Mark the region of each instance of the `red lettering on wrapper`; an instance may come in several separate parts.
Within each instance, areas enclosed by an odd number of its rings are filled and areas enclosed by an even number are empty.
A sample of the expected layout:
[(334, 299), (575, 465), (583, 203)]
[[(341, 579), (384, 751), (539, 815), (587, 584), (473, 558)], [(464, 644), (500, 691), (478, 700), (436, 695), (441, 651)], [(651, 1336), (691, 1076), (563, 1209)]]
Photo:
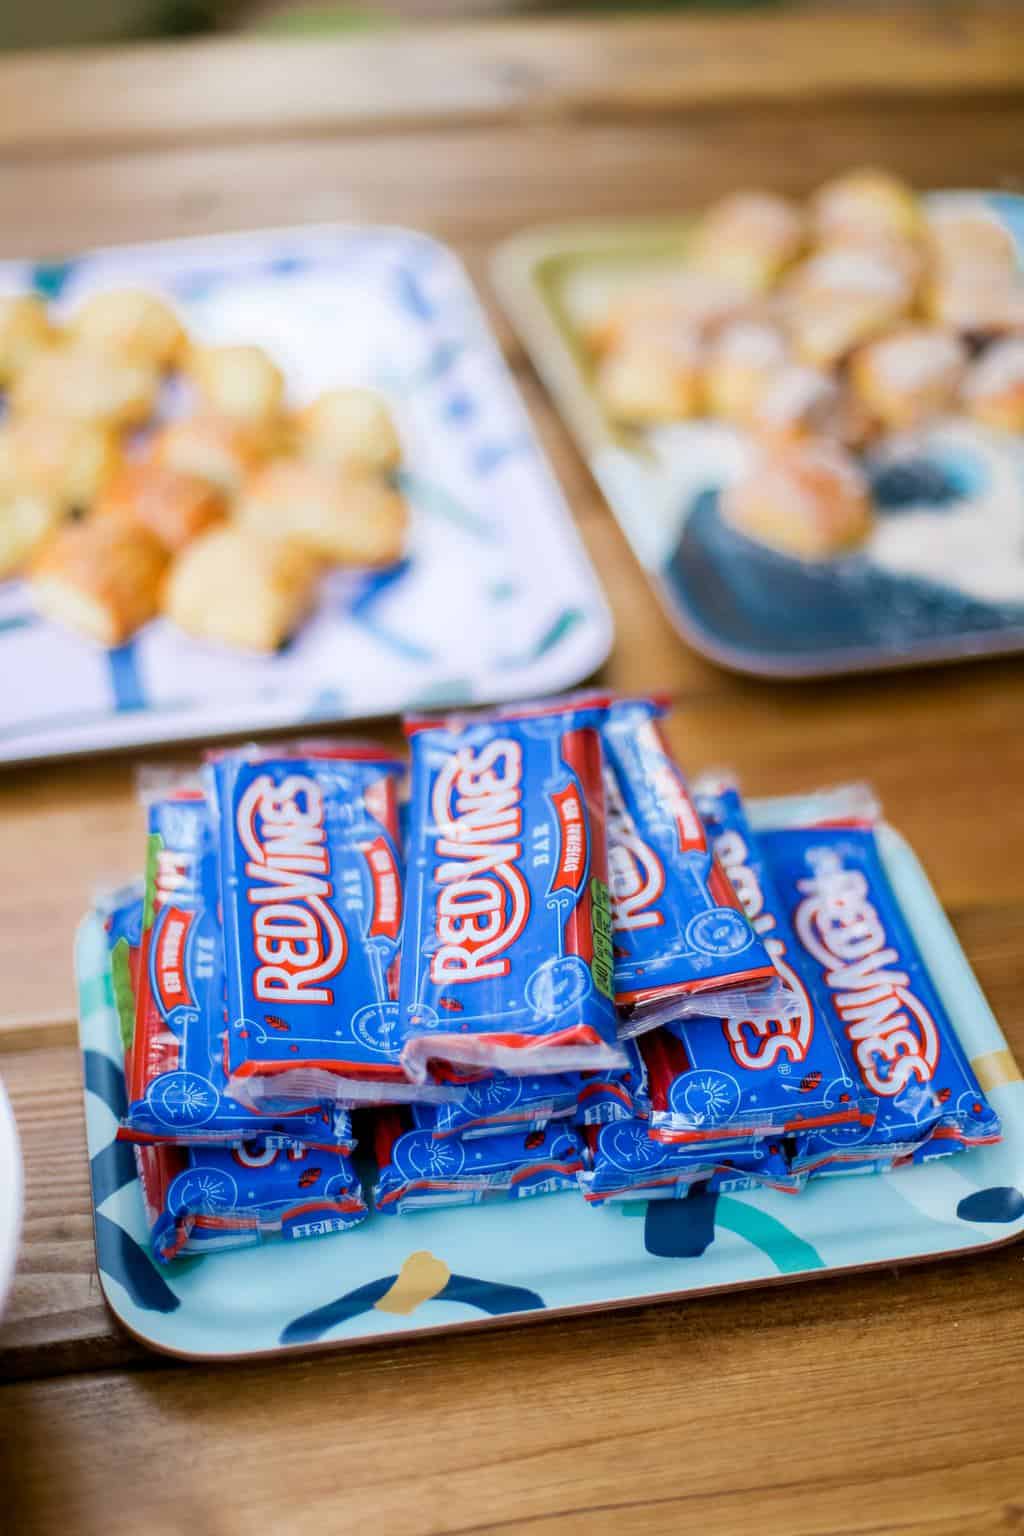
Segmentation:
[(369, 844), (360, 845), (360, 850), (366, 859), (373, 887), (373, 909), (367, 937), (383, 937), (393, 940), (398, 940), (402, 922), (402, 894), (401, 877), (392, 847), (382, 835)]
[(552, 891), (563, 890), (579, 892), (587, 867), (587, 846), (585, 816), (577, 785), (571, 784), (564, 789), (553, 793), (550, 797), (558, 820), (560, 842), (558, 868), (551, 887)]
[(188, 935), (195, 913), (173, 908), (166, 908), (163, 913), (153, 968), (159, 1001), (165, 1014), (189, 999), (184, 963)]

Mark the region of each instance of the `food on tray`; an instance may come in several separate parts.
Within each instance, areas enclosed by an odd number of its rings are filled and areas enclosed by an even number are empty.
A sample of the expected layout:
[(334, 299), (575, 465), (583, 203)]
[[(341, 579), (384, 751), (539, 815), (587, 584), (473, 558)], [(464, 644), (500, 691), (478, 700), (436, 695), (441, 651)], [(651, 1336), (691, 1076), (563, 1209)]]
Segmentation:
[(114, 473), (120, 463), (121, 451), (117, 434), (108, 427), (92, 422), (57, 417), (32, 415), (13, 419), (0, 426), (0, 485), (53, 498), (62, 511), (85, 510), (91, 505), (104, 481)]
[(307, 459), (339, 468), (359, 467), (384, 472), (396, 469), (400, 463), (402, 450), (394, 422), (386, 403), (380, 395), (369, 390), (351, 388), (331, 390), (320, 396), (295, 416), (294, 427), (299, 450)]
[(227, 514), (227, 506), (223, 497), (205, 482), (148, 463), (132, 462), (125, 465), (105, 486), (96, 500), (94, 514), (97, 518), (120, 517), (144, 527), (157, 538), (171, 554), (177, 553), (211, 525), (223, 521)]
[[(815, 1176), (888, 1171), (998, 1141), (1001, 1127), (964, 1054), (884, 869), (877, 803), (862, 785), (767, 804), (754, 829), (731, 777), (704, 778), (689, 792), (658, 733), (661, 705), (591, 693), (479, 715), (411, 721), (414, 784), (408, 824), (409, 923), (404, 925), (397, 787), (404, 766), (372, 743), (317, 740), (286, 749), (251, 746), (219, 753), (201, 775), (163, 789), (149, 802), (147, 884), (114, 893), (103, 912), (124, 1049), (128, 1108), (117, 1135), (135, 1146), (154, 1252), (159, 1259), (346, 1230), (363, 1219), (566, 1192), (589, 1203), (765, 1188), (795, 1195)], [(632, 1039), (612, 996), (632, 995), (638, 977), (702, 1005)], [(750, 1012), (753, 955), (774, 980), (772, 1013)], [(603, 886), (605, 813), (612, 849), (610, 905)], [(377, 1168), (361, 1191), (354, 1139)]]
[(170, 305), (153, 293), (141, 290), (116, 289), (96, 293), (86, 299), (74, 314), (68, 330), (74, 341), (86, 348), (112, 354), (161, 371), (171, 368), (179, 361), (185, 344), (185, 333), (180, 321)]
[(7, 387), (37, 352), (50, 348), (56, 340), (56, 333), (49, 320), (45, 304), (37, 296), (29, 294), (0, 295), (0, 387)]
[(806, 560), (824, 560), (859, 546), (870, 532), (873, 519), (868, 484), (854, 457), (838, 444), (826, 439), (812, 439), (792, 445), (768, 448), (756, 456), (740, 479), (726, 489), (722, 498), (722, 515), (731, 525), (746, 536), (786, 554)]
[(778, 326), (754, 319), (735, 321), (723, 327), (710, 345), (705, 368), (703, 404), (708, 414), (742, 424), (750, 422), (765, 391), (790, 358), (786, 337)]
[(1024, 336), (1007, 338), (996, 343), (971, 366), (964, 383), (961, 395), (972, 417), (988, 426), (1018, 434), (1024, 433)]
[(819, 367), (835, 367), (858, 345), (892, 327), (909, 313), (914, 294), (914, 279), (887, 252), (866, 246), (836, 245), (816, 253), (793, 274), (786, 291), (789, 327), (795, 350), (804, 361)]
[(922, 326), (909, 326), (867, 345), (854, 356), (851, 365), (851, 379), (857, 396), (865, 409), (890, 431), (911, 427), (953, 409), (967, 362), (967, 350), (958, 337), (944, 330)]
[(211, 529), (189, 544), (174, 561), (163, 592), (162, 612), (188, 634), (248, 651), (271, 653), (290, 637), (313, 606), (322, 565), (312, 554), (293, 543), (254, 538), (238, 525), (231, 523)]
[(74, 419), (121, 428), (135, 427), (149, 420), (155, 407), (159, 380), (156, 370), (149, 365), (77, 346), (66, 346), (37, 352), (16, 376), (11, 387), (10, 404), (15, 415), (39, 415)]
[(685, 269), (636, 290), (627, 289), (610, 303), (600, 325), (592, 325), (587, 332), (588, 342), (597, 353), (610, 352), (625, 344), (631, 337), (656, 339), (663, 332), (702, 337), (718, 326), (744, 312), (750, 303), (749, 296), (733, 282), (715, 275)]
[(63, 525), (43, 547), (31, 568), (31, 584), (35, 602), (44, 616), (72, 628), (102, 646), (118, 646), (158, 611), (160, 589), (168, 560), (164, 545), (146, 528), (122, 518), (95, 518)]
[(1016, 250), (1011, 234), (982, 204), (954, 202), (939, 205), (928, 217), (929, 274), (922, 297), (923, 309), (932, 321), (972, 335), (987, 335), (1010, 329), (1024, 317), (1024, 291), (1017, 270)]
[(634, 425), (646, 425), (682, 419), (700, 413), (702, 391), (700, 339), (685, 325), (674, 324), (662, 327), (633, 325), (623, 339), (603, 357), (599, 365), (598, 383), (605, 404), (618, 420)]
[(789, 264), (798, 256), (805, 242), (806, 222), (802, 209), (784, 198), (760, 192), (741, 192), (726, 198), (708, 211), (701, 222), (693, 243), (690, 258), (695, 268), (731, 282), (747, 294), (758, 294), (770, 288)]
[(824, 184), (811, 200), (810, 213), (815, 236), (822, 242), (837, 240), (916, 239), (921, 233), (923, 221), (919, 200), (910, 186), (891, 174), (872, 169), (859, 169), (841, 176)]
[[(291, 415), (286, 408), (284, 375), (260, 346), (191, 344), (172, 306), (155, 293), (122, 288), (93, 294), (74, 310), (63, 333), (52, 326), (44, 302), (32, 295), (0, 299), (0, 385), (6, 385), (9, 410), (0, 428), (0, 580), (20, 574), (40, 555), (31, 588), (44, 614), (102, 644), (119, 645), (160, 610), (194, 636), (258, 652), (276, 650), (310, 611), (324, 565), (375, 569), (402, 559), (408, 533), (409, 509), (396, 484), (402, 446), (386, 400), (374, 391), (352, 387), (330, 389)], [(185, 376), (186, 386), (160, 392), (166, 373)], [(84, 520), (81, 531), (60, 526), (72, 516)], [(181, 414), (156, 422), (162, 405)], [(172, 564), (163, 584), (165, 554)], [(165, 553), (154, 559), (154, 539)]]
[(285, 387), (283, 374), (263, 348), (253, 345), (231, 345), (211, 346), (193, 345), (189, 351), (185, 367), (206, 409), (215, 414), (256, 427), (271, 425), (282, 411)]
[(270, 463), (250, 480), (237, 507), (238, 528), (258, 539), (289, 539), (323, 560), (346, 565), (373, 566), (392, 564), (400, 557), (405, 541), (408, 513), (403, 496), (382, 476), (361, 468), (335, 469), (328, 465), (283, 459)]
[(805, 364), (791, 363), (771, 373), (753, 403), (749, 414), (749, 425), (760, 436), (781, 441), (839, 432), (839, 415), (844, 405), (844, 394), (839, 382), (829, 373)]

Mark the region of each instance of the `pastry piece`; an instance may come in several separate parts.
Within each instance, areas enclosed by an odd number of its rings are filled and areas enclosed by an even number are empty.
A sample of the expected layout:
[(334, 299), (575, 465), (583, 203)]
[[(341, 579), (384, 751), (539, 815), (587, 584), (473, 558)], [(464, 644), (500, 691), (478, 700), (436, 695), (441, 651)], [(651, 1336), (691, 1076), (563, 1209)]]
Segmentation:
[(316, 464), (280, 459), (266, 466), (248, 484), (236, 512), (237, 524), (252, 536), (264, 539), (293, 541), (317, 557), (336, 564), (355, 566), (376, 566), (394, 563), (403, 554), (408, 522), (408, 508), (402, 496), (383, 477), (360, 470), (340, 471)]
[(181, 418), (168, 424), (154, 437), (150, 451), (151, 461), (162, 468), (203, 481), (231, 500), (238, 496), (247, 477), (277, 447), (278, 433), (274, 427), (249, 427), (243, 423), (208, 414)]
[(182, 475), (151, 463), (127, 463), (103, 489), (96, 503), (95, 516), (105, 518), (121, 518), (147, 529), (171, 554), (179, 551), (199, 534), (226, 516), (227, 504), (222, 494), (203, 480)]
[(592, 350), (600, 355), (614, 350), (637, 333), (648, 335), (662, 330), (703, 336), (740, 314), (750, 303), (750, 295), (735, 283), (707, 273), (686, 270), (675, 275), (622, 293), (607, 309), (602, 325), (590, 327), (587, 338)]
[(957, 336), (947, 331), (920, 326), (909, 326), (869, 344), (854, 355), (850, 367), (850, 378), (856, 396), (867, 411), (890, 430), (910, 428), (953, 408), (968, 359), (966, 348)]
[(154, 369), (122, 358), (76, 347), (67, 347), (36, 353), (15, 380), (11, 394), (11, 406), (16, 415), (47, 415), (123, 428), (141, 424), (153, 413), (158, 387), (158, 376)]
[(684, 328), (634, 326), (621, 343), (605, 356), (599, 364), (596, 382), (599, 395), (606, 410), (613, 419), (628, 425), (643, 426), (680, 420), (697, 414), (700, 410), (702, 385), (700, 342), (692, 331)]
[(807, 560), (823, 560), (862, 544), (873, 524), (868, 484), (853, 458), (838, 444), (817, 438), (803, 443), (767, 450), (754, 459), (744, 476), (722, 495), (722, 515), (739, 532), (784, 554)]
[(40, 298), (32, 294), (0, 295), (0, 387), (7, 387), (35, 354), (52, 346), (57, 337), (49, 321), (45, 305)]
[(281, 371), (261, 347), (250, 345), (223, 345), (219, 346), (193, 346), (188, 354), (187, 369), (205, 405), (211, 413), (256, 427), (265, 426), (273, 422), (280, 412), (284, 394), (284, 380)]
[(175, 312), (165, 300), (149, 292), (131, 289), (118, 289), (96, 293), (85, 300), (74, 314), (69, 327), (73, 340), (86, 348), (116, 355), (159, 371), (168, 370), (179, 360), (186, 342), (185, 332)]
[(836, 379), (830, 374), (806, 365), (793, 363), (774, 371), (752, 404), (748, 422), (758, 435), (781, 442), (816, 436), (839, 436), (841, 389)]
[(57, 502), (62, 511), (89, 508), (101, 485), (114, 471), (120, 461), (119, 441), (114, 430), (101, 424), (65, 418), (32, 415), (11, 420), (0, 426), (0, 486), (36, 493)]
[(759, 399), (772, 379), (787, 362), (788, 346), (778, 327), (763, 322), (738, 320), (724, 327), (710, 345), (704, 380), (704, 408), (709, 414), (743, 424), (749, 422)]
[(1024, 337), (1010, 337), (995, 343), (982, 354), (969, 370), (963, 386), (963, 399), (972, 417), (988, 426), (1018, 434), (1024, 433)]
[(690, 253), (694, 268), (734, 284), (748, 294), (761, 293), (771, 287), (783, 271), (799, 254), (805, 242), (806, 226), (802, 210), (784, 198), (759, 192), (740, 192), (726, 198), (709, 210), (699, 224)]
[(63, 510), (58, 500), (31, 489), (7, 487), (0, 482), (0, 582), (20, 573), (62, 518)]
[(995, 214), (982, 203), (941, 204), (927, 213), (926, 240), (933, 264), (942, 271), (964, 266), (1012, 272), (1016, 265), (1015, 245), (1011, 233)]
[(121, 644), (157, 612), (160, 588), (167, 564), (167, 555), (161, 543), (145, 528), (121, 518), (94, 518), (65, 525), (43, 546), (31, 570), (32, 593), (42, 615), (108, 648)]
[(242, 649), (260, 652), (272, 652), (288, 638), (308, 612), (314, 600), (320, 564), (313, 556), (293, 543), (254, 539), (243, 529), (231, 524), (211, 530), (192, 543), (174, 562), (164, 588), (163, 605), (165, 614), (189, 634)]
[(801, 360), (821, 368), (838, 364), (850, 350), (896, 324), (909, 310), (915, 293), (915, 280), (893, 248), (841, 245), (822, 250), (799, 268), (787, 286), (786, 298), (789, 333)]
[(923, 217), (918, 197), (908, 185), (895, 176), (872, 169), (858, 169), (825, 183), (811, 200), (811, 214), (815, 236), (821, 242), (918, 238), (923, 229)]
[(934, 323), (978, 336), (1011, 330), (1024, 313), (1024, 299), (1019, 283), (1015, 245), (1010, 232), (983, 203), (941, 205), (929, 215), (928, 231), (931, 271), (922, 295), (922, 308)]
[(387, 472), (400, 464), (402, 450), (395, 424), (385, 400), (374, 391), (358, 388), (340, 388), (324, 393), (296, 415), (294, 425), (299, 450), (308, 460), (339, 468), (360, 467)]

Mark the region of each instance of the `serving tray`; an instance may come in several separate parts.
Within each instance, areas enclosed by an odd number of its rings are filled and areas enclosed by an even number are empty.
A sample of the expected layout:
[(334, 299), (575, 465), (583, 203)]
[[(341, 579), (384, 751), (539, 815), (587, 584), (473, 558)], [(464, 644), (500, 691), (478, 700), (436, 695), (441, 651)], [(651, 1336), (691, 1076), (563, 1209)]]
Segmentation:
[[(531, 230), (506, 241), (495, 254), (493, 276), (502, 301), (676, 628), (691, 645), (717, 662), (754, 675), (795, 678), (895, 667), (1024, 649), (1024, 439), (986, 431), (957, 415), (888, 443), (868, 463), (877, 527), (862, 550), (819, 561), (794, 559), (747, 539), (719, 516), (719, 495), (742, 461), (743, 439), (723, 423), (694, 419), (641, 434), (619, 430), (604, 411), (579, 329), (580, 315), (598, 311), (612, 294), (684, 264), (693, 218), (663, 218), (631, 222), (573, 224)], [(1024, 197), (1001, 193), (945, 192), (929, 195), (928, 205), (982, 202), (1012, 234), (1024, 266)]]
[(291, 402), (301, 403), (333, 384), (362, 384), (382, 390), (396, 418), (405, 450), (400, 482), (414, 514), (409, 556), (398, 566), (372, 575), (333, 574), (314, 613), (278, 655), (258, 659), (193, 640), (162, 619), (149, 624), (129, 643), (108, 653), (36, 617), (25, 583), (0, 581), (0, 762), (323, 721), (384, 715), (436, 704), (464, 704), (556, 692), (588, 676), (608, 655), (612, 630), (606, 603), (467, 276), (450, 250), (424, 235), (402, 229), (330, 227), (289, 229), (98, 250), (59, 264), (0, 263), (0, 293), (35, 288), (66, 314), (96, 288), (146, 286), (172, 298), (192, 336), (207, 342), (251, 342), (265, 346), (285, 372)]
[(968, 1056), (1003, 1123), (1004, 1142), (892, 1174), (819, 1180), (797, 1196), (768, 1191), (590, 1208), (575, 1193), (394, 1217), (374, 1216), (351, 1232), (302, 1242), (272, 1239), (262, 1246), (159, 1266), (149, 1255), (141, 1194), (130, 1147), (113, 1139), (124, 1100), (117, 1025), (101, 921), (89, 914), (79, 929), (76, 954), (87, 1127), (100, 1280), (112, 1312), (136, 1338), (156, 1349), (187, 1358), (249, 1357), (320, 1346), (339, 1347), (399, 1333), (406, 1335), (636, 1303), (938, 1257), (1006, 1243), (1024, 1231), (1024, 1081), (919, 861), (898, 833), (883, 827), (880, 841), (887, 870)]

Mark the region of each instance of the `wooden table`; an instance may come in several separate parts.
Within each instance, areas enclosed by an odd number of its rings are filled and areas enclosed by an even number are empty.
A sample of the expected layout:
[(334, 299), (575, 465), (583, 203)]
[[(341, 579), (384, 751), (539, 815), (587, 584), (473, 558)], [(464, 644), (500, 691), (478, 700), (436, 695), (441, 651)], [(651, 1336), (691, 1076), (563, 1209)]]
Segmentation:
[[(436, 1339), (269, 1365), (188, 1369), (147, 1354), (109, 1320), (95, 1274), (70, 967), (71, 932), (95, 882), (134, 870), (142, 844), (129, 758), (13, 770), (0, 775), (0, 1069), (13, 1095), (27, 1159), (27, 1214), (17, 1281), (0, 1343), (0, 1525), (13, 1531), (284, 1533), (666, 1532), (949, 1533), (1016, 1529), (1024, 1517), (1024, 1249), (1012, 1247), (946, 1264), (545, 1324), (521, 1331)], [(0, 225), (3, 255), (52, 254), (97, 243), (315, 220), (362, 219), (416, 224), (453, 243), (485, 287), (487, 250), (504, 233), (555, 216), (681, 209), (751, 182), (798, 193), (851, 162), (885, 162), (923, 185), (1019, 185), (1024, 168), (1024, 41), (1019, 12), (948, 8), (924, 12), (530, 23), (337, 44), (232, 42), (10, 58), (0, 64)], [(1013, 660), (820, 685), (778, 686), (736, 679), (693, 656), (671, 630), (489, 295), (493, 320), (614, 607), (618, 641), (604, 676), (619, 688), (668, 688), (678, 699), (674, 741), (689, 768), (734, 764), (754, 792), (867, 776), (924, 858), (1011, 1043), (1024, 1058), (1024, 818), (1007, 804), (1024, 782), (1024, 662)]]

